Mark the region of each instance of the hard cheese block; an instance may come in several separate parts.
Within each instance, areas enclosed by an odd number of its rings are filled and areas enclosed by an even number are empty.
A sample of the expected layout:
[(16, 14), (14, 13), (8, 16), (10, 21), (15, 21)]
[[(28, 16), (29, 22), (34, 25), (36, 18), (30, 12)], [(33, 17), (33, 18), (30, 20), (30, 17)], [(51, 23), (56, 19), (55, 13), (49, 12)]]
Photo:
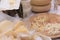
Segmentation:
[(0, 3), (0, 10), (10, 10), (15, 9), (19, 9), (20, 4), (20, 0), (1, 0)]

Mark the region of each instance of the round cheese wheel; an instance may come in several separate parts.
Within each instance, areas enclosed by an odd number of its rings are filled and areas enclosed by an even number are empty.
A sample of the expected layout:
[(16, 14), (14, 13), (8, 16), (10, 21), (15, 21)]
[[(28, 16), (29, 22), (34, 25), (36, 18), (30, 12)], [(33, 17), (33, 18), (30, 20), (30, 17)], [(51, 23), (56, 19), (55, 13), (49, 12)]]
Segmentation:
[(35, 12), (45, 12), (50, 10), (51, 6), (50, 4), (46, 6), (33, 6), (32, 4), (32, 11)]
[(32, 0), (30, 1), (31, 5), (46, 5), (50, 4), (51, 0)]
[(59, 28), (60, 22), (60, 15), (54, 14), (50, 13), (52, 14), (48, 13), (41, 13), (39, 14), (35, 14), (28, 19), (28, 21), (30, 24), (30, 30), (35, 30), (35, 32), (38, 32), (40, 34), (51, 37), (52, 38), (56, 38), (60, 37), (60, 30), (59, 32), (60, 26)]

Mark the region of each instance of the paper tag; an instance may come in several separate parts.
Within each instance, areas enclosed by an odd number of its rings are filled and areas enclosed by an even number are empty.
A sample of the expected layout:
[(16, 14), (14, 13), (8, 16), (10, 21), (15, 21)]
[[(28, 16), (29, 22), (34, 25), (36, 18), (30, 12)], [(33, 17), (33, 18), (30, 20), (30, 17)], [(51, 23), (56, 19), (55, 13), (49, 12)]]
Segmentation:
[(8, 10), (19, 9), (20, 3), (21, 0), (0, 0), (0, 10)]

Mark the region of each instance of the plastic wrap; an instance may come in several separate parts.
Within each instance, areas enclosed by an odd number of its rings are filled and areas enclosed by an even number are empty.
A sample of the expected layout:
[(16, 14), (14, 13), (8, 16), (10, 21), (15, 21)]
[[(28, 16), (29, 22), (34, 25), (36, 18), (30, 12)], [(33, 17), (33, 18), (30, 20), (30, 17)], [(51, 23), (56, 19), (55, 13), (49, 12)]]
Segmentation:
[[(23, 5), (23, 12), (24, 12), (24, 15), (23, 15), (25, 17), (27, 16), (28, 17), (23, 19), (23, 21), (26, 24), (27, 29), (28, 29), (30, 23), (29, 24), (27, 19), (29, 19), (32, 16), (34, 15), (33, 12), (31, 12), (31, 5), (30, 5), (30, 0), (22, 0), (22, 5)], [(17, 15), (16, 17), (11, 17), (11, 16), (9, 16), (3, 13), (2, 12), (0, 13), (0, 22), (4, 20), (9, 20), (9, 21), (13, 22), (13, 25), (11, 27), (13, 27), (18, 21), (22, 20), (22, 19), (20, 19)], [(31, 30), (28, 30), (29, 32), (28, 34), (25, 34), (25, 33), (21, 34), (19, 33), (17, 35), (19, 39), (21, 36), (22, 40), (26, 39), (25, 40), (29, 40), (30, 39), (31, 40), (30, 38), (34, 39), (32, 37), (34, 35), (34, 33), (36, 33), (34, 29), (32, 32)], [(49, 13), (53, 13), (53, 14), (60, 14), (60, 6), (59, 5), (57, 5), (57, 10), (55, 8), (56, 5), (54, 4), (55, 3), (55, 0), (53, 0), (51, 1), (51, 8), (50, 10)], [(38, 36), (36, 37), (36, 36), (34, 40), (41, 40), (41, 35)], [(51, 40), (51, 38), (48, 37), (42, 36), (44, 38), (44, 40), (46, 39), (46, 40)], [(25, 38), (23, 39), (23, 38)], [(27, 38), (29, 38), (27, 39)], [(28, 23), (28, 24), (27, 23)], [(21, 40), (21, 39), (20, 39)]]

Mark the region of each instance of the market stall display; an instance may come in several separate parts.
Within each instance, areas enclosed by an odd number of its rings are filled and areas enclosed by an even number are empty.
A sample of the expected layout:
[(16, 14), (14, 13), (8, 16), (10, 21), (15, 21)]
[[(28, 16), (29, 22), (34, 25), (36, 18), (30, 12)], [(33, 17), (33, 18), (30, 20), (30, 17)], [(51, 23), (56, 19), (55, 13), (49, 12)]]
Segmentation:
[[(17, 0), (8, 0), (10, 1), (7, 0), (3, 3), (2, 3), (4, 0), (1, 2), (0, 9), (1, 7), (0, 14), (0, 40), (60, 40), (60, 8), (59, 4), (60, 6), (59, 2), (60, 0), (19, 0), (15, 1)], [(6, 2), (6, 6), (8, 4), (9, 5), (11, 6), (7, 6), (4, 7), (4, 6)], [(2, 4), (3, 6), (1, 9)], [(20, 2), (16, 2), (18, 1), (19, 1)], [(14, 6), (15, 5), (17, 6)]]

